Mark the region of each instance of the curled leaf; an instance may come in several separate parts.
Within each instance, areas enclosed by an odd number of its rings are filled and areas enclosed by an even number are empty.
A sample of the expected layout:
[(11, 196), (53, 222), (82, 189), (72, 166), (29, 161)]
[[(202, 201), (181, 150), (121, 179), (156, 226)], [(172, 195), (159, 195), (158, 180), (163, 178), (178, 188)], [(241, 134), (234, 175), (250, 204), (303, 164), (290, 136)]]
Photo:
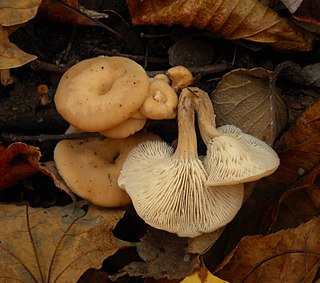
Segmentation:
[(217, 1), (204, 0), (200, 1), (196, 0), (184, 0), (164, 1), (152, 0), (146, 1), (132, 0), (127, 1), (131, 15), (133, 24), (164, 25), (175, 25), (179, 24), (187, 27), (190, 26), (211, 31), (231, 40), (237, 40), (242, 39), (250, 41), (264, 43), (272, 46), (276, 49), (306, 51), (311, 50), (315, 37), (311, 34), (301, 29), (294, 25), (286, 19), (282, 18), (275, 12), (257, 0), (231, 0), (225, 1), (221, 0)]
[(0, 190), (11, 186), (15, 183), (39, 171), (39, 161), (41, 154), (38, 148), (33, 146), (30, 146), (23, 143), (17, 142), (12, 144), (7, 148), (0, 146)]

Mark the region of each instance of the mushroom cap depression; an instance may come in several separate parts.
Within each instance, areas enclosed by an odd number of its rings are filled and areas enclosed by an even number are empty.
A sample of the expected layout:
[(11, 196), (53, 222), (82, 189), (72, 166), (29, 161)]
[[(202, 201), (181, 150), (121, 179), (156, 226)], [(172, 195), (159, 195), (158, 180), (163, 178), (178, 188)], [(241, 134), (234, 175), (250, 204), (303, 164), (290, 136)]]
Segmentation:
[(97, 57), (81, 61), (70, 68), (62, 77), (57, 88), (55, 96), (55, 102), (57, 110), (62, 116), (68, 122), (81, 130), (89, 132), (102, 131), (115, 126), (128, 119), (130, 115), (138, 110), (148, 95), (149, 83), (149, 78), (144, 69), (138, 64), (132, 60), (126, 58), (114, 56), (115, 57)]
[(178, 144), (176, 150), (163, 141), (147, 141), (140, 144), (129, 153), (121, 171), (118, 181), (119, 186), (125, 189), (130, 196), (138, 215), (150, 225), (156, 228), (168, 231), (182, 237), (196, 237), (202, 233), (211, 232), (225, 225), (232, 220), (242, 205), (244, 189), (242, 184), (217, 188), (206, 186), (207, 174), (197, 154), (197, 148), (196, 135), (194, 127), (194, 111), (190, 101), (188, 92), (182, 92), (179, 99), (178, 112), (178, 121), (179, 129)]
[(106, 207), (117, 207), (127, 205), (132, 202), (125, 191), (118, 187), (117, 181), (120, 171), (129, 151), (138, 144), (146, 140), (155, 140), (160, 139), (157, 135), (151, 134), (137, 134), (124, 139), (107, 139), (93, 138), (69, 140), (60, 141), (56, 146), (54, 153), (54, 159), (59, 173), (66, 183), (74, 193), (83, 198), (90, 201), (95, 204)]
[(278, 155), (269, 145), (255, 137), (244, 133), (238, 128), (232, 125), (227, 125), (217, 128), (215, 125), (215, 116), (212, 103), (207, 93), (200, 89), (191, 87), (190, 90), (196, 95), (194, 96), (198, 117), (198, 121), (200, 133), (207, 147), (207, 153), (203, 160), (203, 163), (208, 173), (208, 179), (207, 184), (211, 186), (229, 185), (254, 181), (271, 174), (277, 169), (280, 163)]

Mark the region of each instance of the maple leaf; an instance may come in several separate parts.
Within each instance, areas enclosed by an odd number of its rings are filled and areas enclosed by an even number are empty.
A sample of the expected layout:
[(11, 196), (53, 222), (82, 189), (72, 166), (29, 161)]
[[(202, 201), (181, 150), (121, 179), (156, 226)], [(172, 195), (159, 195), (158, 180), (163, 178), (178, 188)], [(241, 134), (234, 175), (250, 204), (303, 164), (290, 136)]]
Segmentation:
[(117, 251), (116, 241), (113, 240), (112, 229), (124, 214), (124, 210), (114, 210), (90, 206), (87, 212), (78, 205), (69, 205), (64, 207), (32, 208), (27, 205), (17, 205), (1, 204), (0, 209), (0, 220), (2, 227), (0, 234), (0, 255), (1, 259), (0, 274), (1, 281), (38, 283), (63, 282), (76, 282), (83, 272), (90, 268), (101, 268), (102, 261)]

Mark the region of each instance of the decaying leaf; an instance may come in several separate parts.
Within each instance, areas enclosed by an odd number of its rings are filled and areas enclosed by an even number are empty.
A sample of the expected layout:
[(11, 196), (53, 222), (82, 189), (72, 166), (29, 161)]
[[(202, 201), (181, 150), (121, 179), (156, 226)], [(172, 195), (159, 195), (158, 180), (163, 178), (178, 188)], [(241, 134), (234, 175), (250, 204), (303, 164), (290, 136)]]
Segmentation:
[(312, 282), (320, 265), (320, 235), (319, 231), (320, 217), (318, 217), (293, 229), (283, 230), (276, 233), (265, 236), (258, 235), (244, 237), (233, 251), (225, 260), (222, 265), (218, 268), (214, 274), (220, 278), (227, 280), (234, 283), (241, 282), (277, 283), (280, 282)]
[(156, 25), (175, 25), (179, 24), (187, 27), (192, 26), (201, 29), (205, 29), (218, 34), (230, 40), (238, 40), (240, 39), (268, 44), (278, 49), (304, 51), (311, 50), (315, 37), (311, 34), (299, 28), (280, 16), (275, 12), (263, 4), (256, 0), (234, 0), (222, 1), (204, 0), (200, 1), (196, 0), (184, 0), (164, 1), (152, 0), (146, 1), (132, 0), (127, 1), (131, 15), (133, 24)]
[(228, 282), (217, 277), (213, 275), (205, 267), (201, 267), (201, 268), (195, 271), (195, 272), (188, 276), (179, 283), (228, 283)]
[(105, 209), (93, 206), (89, 207), (87, 212), (78, 206), (71, 205), (64, 207), (52, 207), (47, 209), (39, 208), (32, 208), (25, 205), (2, 205), (0, 211), (0, 220), (2, 227), (0, 231), (0, 256), (1, 260), (0, 269), (0, 277), (7, 282), (76, 282), (83, 272), (90, 268), (99, 268), (103, 260), (116, 252), (117, 248), (113, 241), (111, 230), (123, 215), (125, 211)]
[(318, 26), (320, 26), (320, 1), (318, 0), (303, 0), (301, 4), (295, 12), (294, 14), (294, 18), (298, 19), (298, 20)]
[(38, 56), (28, 54), (21, 50), (14, 44), (9, 41), (9, 30), (5, 28), (0, 25), (0, 69), (6, 69), (19, 67), (32, 61), (36, 59), (37, 57)]
[(41, 154), (39, 148), (22, 143), (18, 142), (13, 143), (6, 148), (0, 145), (0, 190), (4, 189), (25, 178), (39, 171), (39, 161)]
[(11, 26), (21, 24), (26, 22), (35, 17), (42, 0), (0, 0), (0, 25), (5, 26)]
[(230, 72), (224, 76), (211, 96), (213, 103), (215, 112), (217, 116), (216, 121), (218, 126), (229, 124), (235, 125), (240, 128), (245, 132), (257, 137), (271, 145), (280, 132), (283, 130), (287, 119), (287, 113), (286, 106), (278, 94), (278, 91), (272, 82), (274, 76), (273, 72), (261, 68), (249, 69), (238, 69)]
[(291, 228), (295, 227), (303, 223), (308, 221), (313, 218), (320, 215), (320, 184), (317, 183), (317, 179), (319, 178), (320, 174), (320, 163), (302, 178), (302, 183), (296, 187), (285, 192), (281, 197), (278, 205), (274, 213), (274, 221), (271, 226), (269, 230), (274, 231), (279, 231), (282, 227)]
[(132, 262), (125, 266), (114, 278), (118, 278), (125, 275), (133, 276), (152, 277), (156, 279), (166, 278), (169, 279), (181, 279), (192, 273), (194, 269), (199, 267), (200, 262), (198, 254), (192, 254), (187, 252), (186, 249), (188, 245), (187, 240), (165, 231), (150, 228), (146, 234), (137, 245), (137, 251), (143, 262)]

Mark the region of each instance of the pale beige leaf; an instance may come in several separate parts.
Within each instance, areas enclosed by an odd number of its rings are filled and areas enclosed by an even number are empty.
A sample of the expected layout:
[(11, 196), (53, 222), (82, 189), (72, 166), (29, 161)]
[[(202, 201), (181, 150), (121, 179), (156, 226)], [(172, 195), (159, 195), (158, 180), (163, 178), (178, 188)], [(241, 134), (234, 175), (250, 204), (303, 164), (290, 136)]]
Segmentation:
[(32, 208), (25, 205), (17, 206), (3, 203), (0, 207), (0, 220), (2, 227), (0, 231), (0, 274), (1, 282), (49, 282), (76, 282), (83, 272), (90, 268), (99, 268), (103, 260), (116, 252), (117, 248), (113, 241), (111, 232), (117, 222), (123, 215), (125, 211), (106, 209), (90, 206), (86, 213), (82, 208), (72, 205), (64, 207), (52, 207), (47, 209), (39, 208)]
[(249, 69), (242, 69), (233, 70), (224, 76), (218, 85), (216, 89), (211, 95), (216, 115), (216, 121), (218, 126), (229, 124), (235, 125), (240, 128), (245, 132), (254, 136), (266, 142), (271, 145), (277, 136), (283, 129), (286, 123), (287, 117), (287, 113), (286, 106), (278, 94), (278, 92), (273, 83), (270, 83), (274, 76), (273, 72), (261, 68)]
[(37, 57), (38, 56), (28, 54), (21, 50), (14, 44), (9, 41), (9, 33), (7, 29), (1, 26), (0, 27), (0, 69), (7, 69), (12, 68), (19, 67), (32, 61), (36, 59)]
[(231, 283), (244, 282), (274, 283), (283, 282), (312, 282), (320, 265), (320, 235), (319, 231), (320, 217), (317, 217), (293, 229), (282, 230), (276, 233), (265, 236), (259, 235), (244, 237), (233, 251), (225, 260), (214, 274), (220, 278), (226, 280), (230, 280)]
[(42, 1), (43, 0), (0, 0), (0, 25), (5, 26), (11, 26), (27, 22), (35, 16)]

